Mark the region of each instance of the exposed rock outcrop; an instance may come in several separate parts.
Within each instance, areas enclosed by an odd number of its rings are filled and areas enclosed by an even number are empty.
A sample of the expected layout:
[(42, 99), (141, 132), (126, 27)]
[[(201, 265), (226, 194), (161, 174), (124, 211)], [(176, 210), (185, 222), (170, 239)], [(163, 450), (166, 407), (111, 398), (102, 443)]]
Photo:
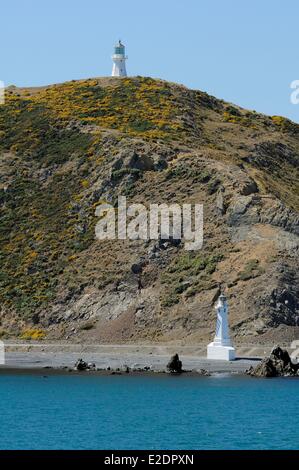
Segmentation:
[(269, 357), (263, 359), (259, 365), (255, 368), (251, 367), (247, 372), (249, 376), (250, 375), (256, 377), (299, 377), (299, 364), (293, 364), (289, 355), (287, 351), (282, 349), (278, 345), (272, 351)]
[(85, 362), (82, 358), (79, 358), (76, 362), (74, 368), (75, 370), (80, 371), (92, 371), (96, 370), (96, 367), (94, 363), (89, 363)]
[(182, 361), (180, 361), (179, 356), (177, 353), (174, 355), (173, 355), (167, 365), (167, 370), (172, 373), (181, 373), (182, 371)]

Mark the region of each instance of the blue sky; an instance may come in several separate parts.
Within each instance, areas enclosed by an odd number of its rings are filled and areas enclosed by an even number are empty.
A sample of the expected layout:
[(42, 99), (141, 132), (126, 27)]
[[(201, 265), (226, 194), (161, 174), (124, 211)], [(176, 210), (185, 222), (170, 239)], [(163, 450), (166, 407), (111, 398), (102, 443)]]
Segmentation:
[(6, 85), (33, 86), (89, 77), (111, 75), (111, 56), (114, 43), (121, 37), (126, 46), (129, 57), (127, 65), (128, 74), (157, 77), (184, 84), (189, 87), (203, 90), (215, 96), (251, 109), (270, 114), (285, 115), (299, 123), (299, 106), (290, 103), (290, 83), (299, 78), (299, 56), (298, 37), (299, 5), (298, 0), (189, 0), (31, 0), (0, 0), (1, 39), (0, 78)]

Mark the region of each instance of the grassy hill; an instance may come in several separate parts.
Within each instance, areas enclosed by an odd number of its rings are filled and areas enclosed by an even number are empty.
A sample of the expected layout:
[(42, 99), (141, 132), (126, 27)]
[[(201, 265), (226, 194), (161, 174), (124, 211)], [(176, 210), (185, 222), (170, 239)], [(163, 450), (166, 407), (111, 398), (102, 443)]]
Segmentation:
[[(0, 333), (3, 337), (14, 336), (83, 339), (113, 341), (148, 339), (165, 340), (184, 338), (194, 341), (209, 338), (214, 328), (213, 303), (221, 287), (226, 289), (231, 307), (231, 322), (236, 340), (251, 337), (260, 341), (292, 337), (299, 321), (299, 296), (296, 263), (298, 252), (298, 211), (299, 125), (279, 116), (266, 116), (231, 105), (201, 92), (163, 81), (140, 77), (123, 79), (103, 78), (69, 82), (40, 88), (8, 88), (4, 105), (0, 106), (0, 299)], [(188, 253), (180, 246), (152, 241), (99, 241), (95, 239), (96, 207), (103, 201), (116, 203), (118, 195), (126, 195), (129, 201), (144, 203), (204, 202), (204, 247), (201, 251)], [(138, 276), (131, 267), (136, 264), (140, 267)]]

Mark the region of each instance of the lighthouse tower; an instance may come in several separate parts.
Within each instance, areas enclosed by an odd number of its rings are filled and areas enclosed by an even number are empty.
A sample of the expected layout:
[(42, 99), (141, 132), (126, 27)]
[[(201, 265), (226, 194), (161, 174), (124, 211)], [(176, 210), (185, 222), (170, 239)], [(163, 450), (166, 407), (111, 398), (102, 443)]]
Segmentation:
[(127, 58), (125, 54), (125, 46), (121, 43), (120, 39), (118, 43), (114, 48), (114, 54), (112, 55), (113, 65), (112, 72), (112, 76), (117, 77), (127, 77), (126, 68), (125, 62)]
[(214, 359), (230, 361), (235, 359), (235, 350), (232, 346), (229, 334), (228, 317), (228, 306), (226, 298), (223, 294), (221, 294), (215, 306), (215, 309), (217, 313), (216, 332), (213, 342), (208, 345), (207, 350), (207, 359)]

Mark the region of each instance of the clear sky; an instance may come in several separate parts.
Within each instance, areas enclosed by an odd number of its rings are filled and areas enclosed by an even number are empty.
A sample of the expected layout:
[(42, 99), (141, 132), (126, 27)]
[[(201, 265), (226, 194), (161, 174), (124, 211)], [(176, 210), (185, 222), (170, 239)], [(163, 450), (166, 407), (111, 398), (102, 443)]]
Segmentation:
[(127, 65), (128, 74), (157, 77), (187, 85), (247, 108), (270, 114), (285, 115), (299, 123), (299, 106), (290, 103), (290, 83), (299, 78), (299, 0), (84, 0), (0, 0), (0, 37), (1, 43), (0, 78), (6, 85), (33, 86), (89, 77), (111, 75), (111, 56), (114, 43), (120, 38), (125, 43), (129, 57)]

